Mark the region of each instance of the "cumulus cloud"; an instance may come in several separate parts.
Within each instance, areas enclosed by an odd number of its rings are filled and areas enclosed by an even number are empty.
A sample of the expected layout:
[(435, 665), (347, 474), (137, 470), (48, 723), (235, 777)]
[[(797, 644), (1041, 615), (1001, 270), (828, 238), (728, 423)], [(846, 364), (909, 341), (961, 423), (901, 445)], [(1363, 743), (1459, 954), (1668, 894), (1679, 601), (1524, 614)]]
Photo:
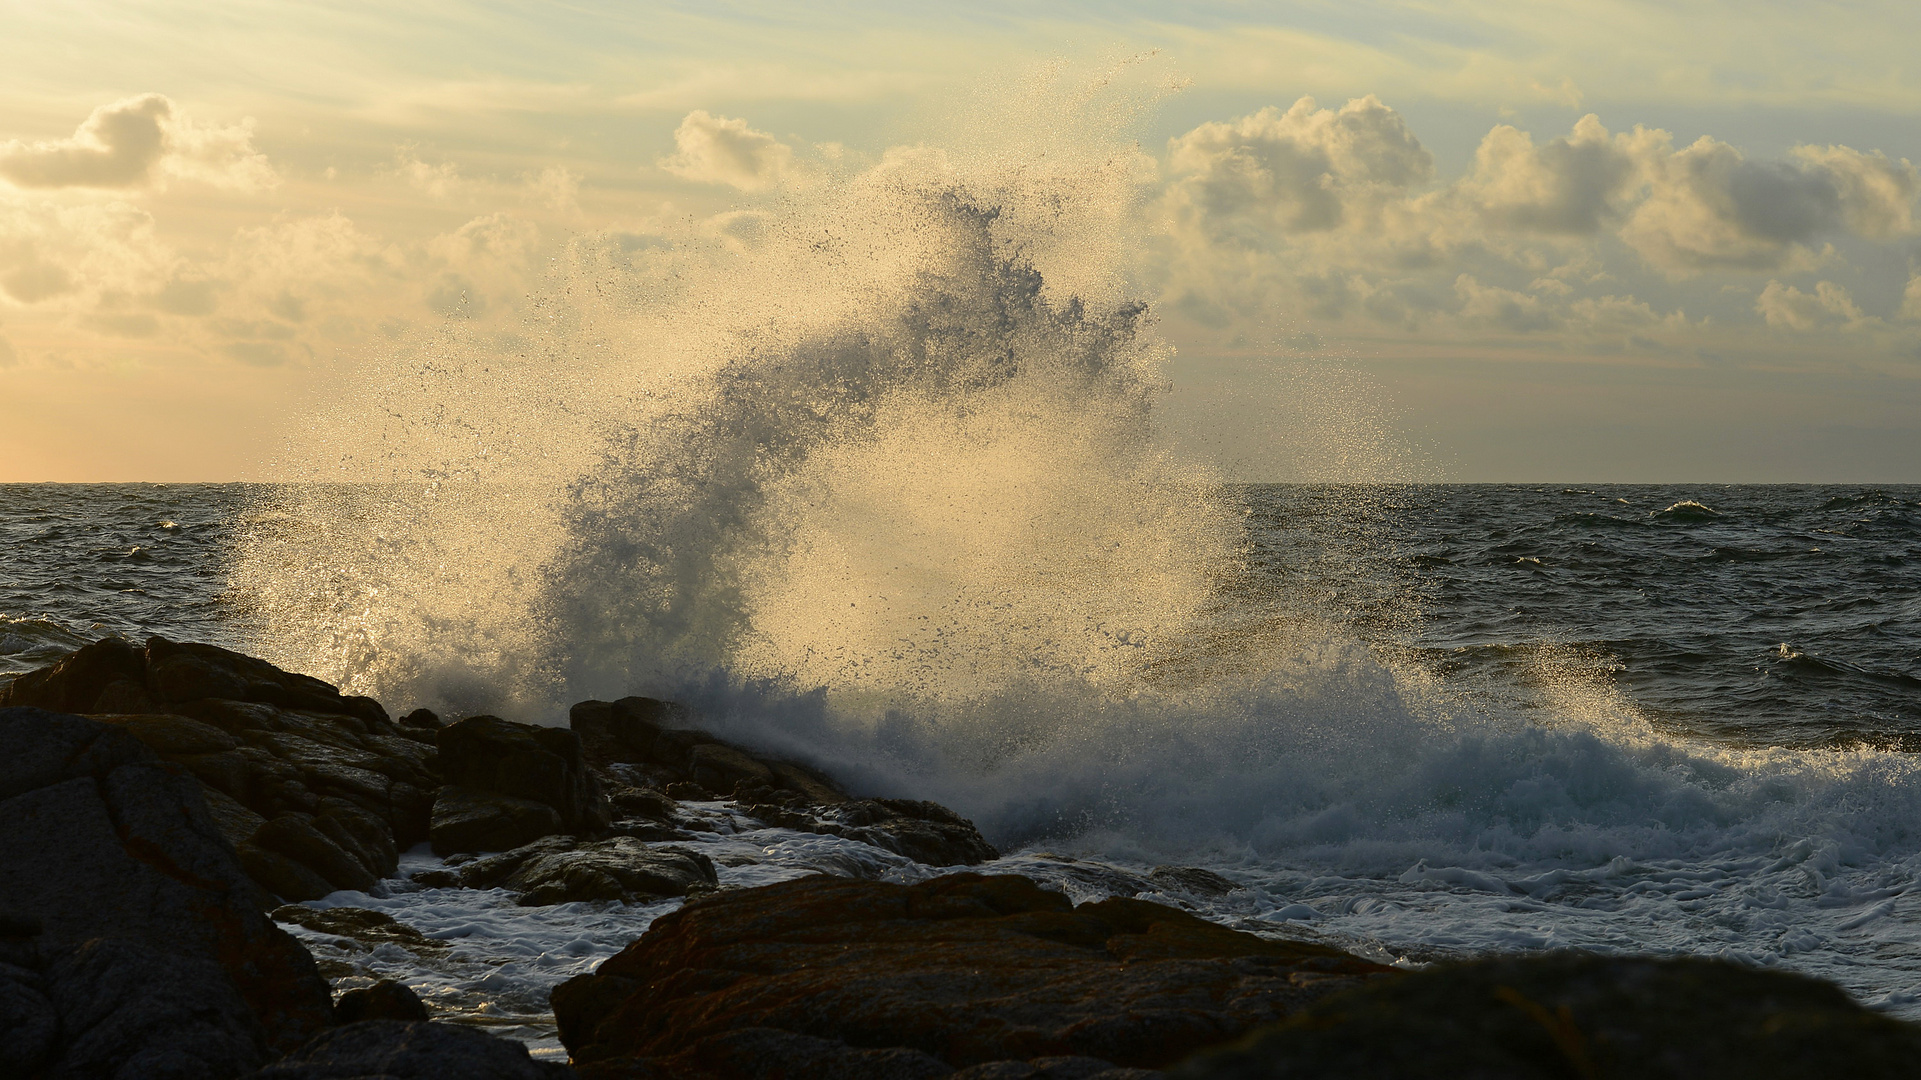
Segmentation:
[(1170, 193), (1218, 234), (1257, 246), (1263, 232), (1320, 232), (1340, 226), (1358, 202), (1426, 182), (1433, 173), (1432, 159), (1397, 113), (1371, 94), (1348, 102), (1339, 111), (1321, 108), (1312, 97), (1303, 97), (1285, 112), (1271, 107), (1233, 121), (1206, 123), (1171, 141), (1168, 163), (1177, 178)]
[(1830, 281), (1818, 281), (1812, 294), (1774, 280), (1769, 282), (1756, 301), (1755, 309), (1770, 327), (1783, 329), (1808, 330), (1840, 324), (1860, 324), (1863, 320), (1863, 314), (1846, 289)]
[(697, 109), (686, 116), (675, 132), (676, 153), (660, 161), (661, 167), (679, 177), (696, 182), (728, 185), (748, 192), (774, 188), (795, 177), (797, 171), (792, 148), (768, 133), (751, 128), (745, 120), (719, 117)]
[(396, 151), (394, 173), (414, 188), (433, 199), (446, 199), (460, 192), (467, 182), (460, 175), (456, 164), (452, 162), (429, 163), (421, 159), (414, 146), (403, 146)]
[(1641, 175), (1640, 160), (1666, 145), (1660, 134), (1637, 127), (1633, 132), (1612, 136), (1595, 115), (1589, 114), (1576, 123), (1571, 134), (1536, 147), (1530, 134), (1505, 124), (1494, 127), (1477, 148), (1474, 169), (1456, 188), (1486, 223), (1500, 228), (1556, 234), (1590, 234), (1620, 216)]
[(201, 124), (186, 116), (163, 94), (147, 94), (98, 107), (68, 139), (30, 143), (12, 141), (0, 146), (0, 176), (22, 188), (135, 188), (158, 184), (168, 177), (194, 180), (222, 187), (249, 190), (273, 185), (277, 179), (267, 159), (252, 146), (253, 127), (251, 119), (236, 125)]
[(555, 212), (571, 212), (579, 210), (578, 199), (581, 177), (565, 168), (556, 166), (543, 169), (539, 174), (527, 178), (528, 196)]
[(1471, 323), (1493, 326), (1519, 334), (1555, 328), (1559, 320), (1540, 297), (1481, 283), (1471, 275), (1461, 274), (1455, 279), (1454, 288), (1461, 302), (1459, 316)]
[(1732, 145), (1704, 136), (1684, 149), (1647, 160), (1649, 191), (1621, 234), (1649, 262), (1672, 273), (1683, 274), (1719, 269), (1754, 270), (1800, 269), (1813, 266), (1812, 245), (1824, 235), (1844, 230), (1877, 240), (1910, 231), (1918, 177), (1912, 164), (1842, 147), (1799, 147), (1787, 161), (1751, 161)]

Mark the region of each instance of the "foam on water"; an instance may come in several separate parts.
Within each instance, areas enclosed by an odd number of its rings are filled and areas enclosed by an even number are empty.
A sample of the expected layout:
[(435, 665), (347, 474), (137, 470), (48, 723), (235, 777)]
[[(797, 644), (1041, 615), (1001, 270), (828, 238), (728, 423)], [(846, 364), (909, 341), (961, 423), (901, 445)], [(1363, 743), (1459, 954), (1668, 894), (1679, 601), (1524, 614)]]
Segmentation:
[[(640, 692), (689, 701), (719, 733), (818, 763), (860, 787), (954, 805), (1020, 857), (1003, 865), (1066, 882), (1040, 850), (1137, 871), (1161, 862), (1203, 863), (1249, 886), (1218, 900), (1183, 899), (1221, 918), (1414, 959), (1462, 950), (1559, 946), (1710, 953), (1811, 969), (1893, 1008), (1920, 1004), (1912, 887), (1921, 857), (1921, 777), (1903, 754), (1723, 747), (1662, 736), (1582, 664), (1543, 651), (1529, 708), (1485, 687), (1441, 682), (1406, 660), (1389, 633), (1362, 643), (1310, 597), (1257, 583), (1238, 497), (1160, 439), (1154, 415), (1170, 353), (1134, 294), (1127, 228), (1139, 159), (1092, 98), (1073, 98), (1050, 143), (1017, 122), (1011, 149), (903, 150), (790, 195), (631, 245), (612, 237), (574, 244), (552, 289), (517, 331), (460, 324), (365, 374), (359, 395), (317, 420), (291, 459), (325, 461), (325, 469), (261, 502), (243, 532), (233, 587), (265, 628), (256, 650), (385, 702), (562, 722), (567, 701)], [(485, 930), (556, 960), (540, 978), (577, 969), (653, 917), (585, 909), (521, 916)], [(791, 836), (739, 865), (884, 876), (924, 872), (829, 859)], [(1398, 578), (1357, 531), (1352, 580), (1390, 591)], [(435, 897), (396, 891), (396, 915), (432, 925)]]

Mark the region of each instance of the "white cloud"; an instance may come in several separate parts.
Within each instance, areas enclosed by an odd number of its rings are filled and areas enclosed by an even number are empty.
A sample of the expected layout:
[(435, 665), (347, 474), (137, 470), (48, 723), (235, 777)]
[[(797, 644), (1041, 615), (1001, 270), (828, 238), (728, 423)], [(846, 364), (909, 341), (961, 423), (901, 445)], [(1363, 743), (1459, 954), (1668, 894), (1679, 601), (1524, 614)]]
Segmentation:
[(1285, 112), (1271, 107), (1233, 121), (1205, 123), (1170, 142), (1168, 165), (1177, 177), (1169, 190), (1175, 205), (1219, 238), (1261, 246), (1263, 234), (1333, 230), (1348, 220), (1356, 204), (1426, 182), (1432, 176), (1432, 159), (1398, 114), (1371, 95), (1347, 102), (1339, 111), (1320, 108), (1312, 98), (1303, 97)]
[(415, 189), (436, 200), (445, 200), (461, 192), (467, 182), (460, 175), (457, 165), (450, 161), (431, 164), (419, 158), (416, 147), (409, 145), (396, 150), (394, 173)]
[(1513, 332), (1522, 333), (1553, 329), (1560, 320), (1539, 297), (1481, 283), (1469, 274), (1461, 274), (1455, 279), (1454, 288), (1461, 302), (1460, 317), (1467, 322), (1492, 326)]
[(564, 167), (555, 166), (544, 169), (538, 174), (527, 179), (528, 194), (533, 199), (551, 210), (564, 213), (577, 211), (581, 177)]
[(144, 94), (97, 108), (68, 139), (30, 143), (12, 141), (0, 146), (0, 176), (22, 188), (139, 188), (160, 183), (170, 176), (232, 189), (251, 190), (272, 186), (278, 179), (264, 156), (252, 147), (253, 127), (251, 119), (236, 125), (198, 124), (162, 94)]
[(1477, 149), (1474, 169), (1455, 189), (1485, 222), (1500, 228), (1555, 234), (1590, 234), (1620, 216), (1641, 172), (1638, 164), (1660, 135), (1637, 127), (1632, 133), (1611, 136), (1595, 115), (1589, 114), (1576, 123), (1571, 134), (1536, 147), (1530, 135), (1506, 124), (1493, 127)]
[(1808, 330), (1840, 324), (1860, 324), (1863, 320), (1863, 314), (1846, 289), (1830, 281), (1817, 282), (1814, 293), (1806, 293), (1772, 279), (1756, 300), (1755, 309), (1770, 327), (1797, 330)]
[(745, 120), (714, 116), (701, 109), (688, 114), (674, 133), (676, 153), (660, 162), (662, 168), (681, 178), (701, 183), (724, 184), (746, 191), (762, 190), (779, 186), (797, 174), (792, 148), (768, 133), (752, 129)]

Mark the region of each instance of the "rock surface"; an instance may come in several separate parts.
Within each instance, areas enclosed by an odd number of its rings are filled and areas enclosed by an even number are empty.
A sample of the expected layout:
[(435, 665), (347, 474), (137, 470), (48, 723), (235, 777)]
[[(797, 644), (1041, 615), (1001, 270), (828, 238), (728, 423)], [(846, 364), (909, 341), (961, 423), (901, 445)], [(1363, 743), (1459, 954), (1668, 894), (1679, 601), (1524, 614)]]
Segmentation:
[[(331, 1021), (331, 1000), (308, 952), (261, 913), (259, 895), (208, 810), (199, 784), (122, 727), (32, 708), (0, 708), (0, 744), (8, 747), (0, 772), (0, 908), (37, 926), (32, 953), (42, 959), (47, 986), (77, 986), (64, 963), (94, 964), (101, 1017), (121, 1012), (115, 982), (139, 981), (129, 970), (165, 971), (204, 984), (200, 992), (179, 988), (175, 998), (184, 1002), (198, 992), (209, 1002), (235, 992), (248, 1009), (249, 1037), (274, 1050), (302, 1043)], [(77, 1053), (74, 1022), (62, 1011), (61, 1038), (66, 1053)], [(62, 990), (50, 998), (62, 1010), (82, 992)], [(120, 1052), (135, 1053), (130, 1042), (109, 1040)], [(82, 953), (58, 953), (67, 946), (82, 947)], [(164, 956), (172, 966), (141, 956)]]
[(434, 853), (443, 856), (468, 853), (505, 851), (560, 832), (563, 827), (561, 816), (547, 803), (450, 785), (440, 789), (433, 810), (430, 833)]
[(516, 723), (485, 715), (467, 718), (438, 730), (439, 768), (445, 783), (471, 791), (534, 801), (549, 806), (557, 813), (564, 829), (575, 834), (592, 833), (608, 824), (606, 804), (583, 758), (580, 737), (570, 730)]
[(238, 849), (245, 870), (266, 892), (290, 900), (312, 899), (342, 888), (363, 888), (394, 871), (398, 850), (427, 839), (433, 795), (440, 783), (432, 768), (435, 747), (406, 736), (370, 698), (344, 696), (325, 683), (228, 650), (152, 637), (143, 648), (114, 637), (87, 646), (48, 667), (22, 675), (0, 690), (0, 705), (30, 706), (84, 713), (125, 730), (166, 761), (182, 766), (206, 786), (208, 804), (222, 833)]
[(1238, 1045), (1203, 1054), (1174, 1073), (1181, 1080), (1254, 1080), (1341, 1077), (1357, 1080), (1409, 1080), (1438, 1076), (1517, 1080), (1577, 1077), (1592, 1080), (1699, 1080), (1703, 1077), (1741, 1077), (1745, 1080), (1912, 1077), (1921, 1071), (1921, 1027), (1864, 1010), (1834, 985), (1792, 974), (1697, 958), (1669, 959), (1606, 957), (1571, 953), (1489, 960), (1422, 971), (1327, 999)]
[[(1110, 1067), (1159, 1068), (1281, 1017), (1332, 991), (1390, 970), (1326, 948), (1263, 940), (1145, 901), (1114, 899), (1079, 907), (1021, 877), (962, 873), (907, 886), (816, 877), (704, 897), (657, 921), (640, 939), (595, 971), (560, 985), (552, 998), (562, 1037), (584, 1077), (934, 1076), (955, 1068), (996, 1066), (977, 1075), (1033, 1076), (1039, 1060), (1079, 1056)], [(819, 1066), (795, 1072), (786, 1063), (802, 1051)]]
[(598, 842), (580, 843), (569, 837), (549, 837), (510, 851), (472, 861), (459, 867), (460, 884), (470, 888), (505, 888), (518, 894), (523, 907), (594, 899), (649, 903), (717, 885), (717, 874), (711, 859), (701, 853), (674, 848), (654, 847), (624, 836)]
[(348, 1024), (319, 1036), (281, 1060), (253, 1075), (256, 1080), (566, 1080), (575, 1074), (564, 1065), (533, 1061), (522, 1044), (489, 1036), (474, 1029), (444, 1024), (378, 1019)]
[(337, 1024), (343, 1025), (369, 1020), (426, 1021), (430, 1019), (428, 1009), (409, 986), (391, 979), (381, 979), (369, 986), (350, 990), (342, 994), (335, 1004), (335, 1017)]

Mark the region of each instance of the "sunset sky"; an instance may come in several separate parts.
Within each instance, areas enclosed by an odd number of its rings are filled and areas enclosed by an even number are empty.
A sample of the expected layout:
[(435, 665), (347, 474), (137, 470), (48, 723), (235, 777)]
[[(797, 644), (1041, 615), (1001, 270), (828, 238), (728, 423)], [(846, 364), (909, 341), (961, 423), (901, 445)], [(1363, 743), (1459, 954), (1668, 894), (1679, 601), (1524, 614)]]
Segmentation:
[(0, 29), (0, 481), (272, 479), (283, 436), (365, 359), (403, 348), (451, 319), (522, 320), (560, 248), (585, 236), (642, 250), (694, 233), (753, 244), (738, 215), (907, 146), (980, 145), (969, 110), (1012, 83), (1091, 93), (1109, 71), (1141, 162), (1128, 216), (1133, 280), (1176, 349), (1166, 416), (1175, 434), (1244, 479), (1296, 479), (1303, 394), (1329, 395), (1389, 429), (1423, 477), (1457, 481), (1921, 481), (1921, 105), (1921, 7), (1899, 3), (1383, 2), (1224, 4), (983, 4), (29, 3), (5, 0)]

